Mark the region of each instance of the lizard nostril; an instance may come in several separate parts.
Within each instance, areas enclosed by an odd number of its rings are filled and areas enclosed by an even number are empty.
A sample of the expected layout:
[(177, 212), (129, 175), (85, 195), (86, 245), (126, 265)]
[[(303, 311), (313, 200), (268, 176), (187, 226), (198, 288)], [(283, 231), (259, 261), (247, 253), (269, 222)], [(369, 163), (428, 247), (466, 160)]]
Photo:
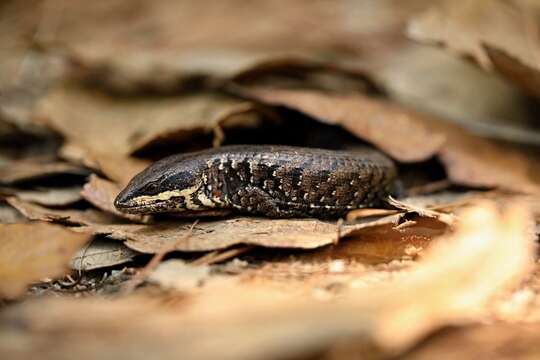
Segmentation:
[(117, 196), (114, 201), (114, 206), (117, 208), (123, 208), (127, 206), (128, 199), (128, 195), (124, 192), (120, 192)]

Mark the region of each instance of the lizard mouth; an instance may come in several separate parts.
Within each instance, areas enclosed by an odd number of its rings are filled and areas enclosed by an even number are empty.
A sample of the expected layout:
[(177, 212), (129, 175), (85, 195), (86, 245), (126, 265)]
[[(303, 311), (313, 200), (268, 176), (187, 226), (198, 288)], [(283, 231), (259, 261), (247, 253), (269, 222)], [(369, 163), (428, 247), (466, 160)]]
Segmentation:
[(190, 200), (195, 192), (200, 188), (201, 184), (197, 183), (196, 185), (188, 188), (177, 190), (167, 190), (154, 195), (144, 195), (134, 196), (125, 190), (120, 193), (115, 200), (114, 204), (117, 209), (126, 213), (139, 214), (143, 214), (163, 212), (174, 212), (183, 211), (191, 207), (190, 204), (193, 205)]
[(173, 200), (162, 200), (148, 201), (147, 203), (135, 202), (131, 200), (125, 201), (120, 201), (117, 199), (114, 204), (117, 209), (122, 212), (132, 214), (141, 214), (158, 213), (176, 211), (182, 211), (184, 202), (182, 198), (178, 198)]

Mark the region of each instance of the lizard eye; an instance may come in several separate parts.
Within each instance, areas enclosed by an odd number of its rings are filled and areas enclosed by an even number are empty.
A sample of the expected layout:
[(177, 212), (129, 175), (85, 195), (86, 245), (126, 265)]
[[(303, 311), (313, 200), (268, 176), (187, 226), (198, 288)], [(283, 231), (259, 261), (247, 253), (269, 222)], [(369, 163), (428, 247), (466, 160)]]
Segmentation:
[(145, 192), (152, 194), (154, 194), (158, 192), (158, 185), (155, 183), (149, 183), (145, 188)]

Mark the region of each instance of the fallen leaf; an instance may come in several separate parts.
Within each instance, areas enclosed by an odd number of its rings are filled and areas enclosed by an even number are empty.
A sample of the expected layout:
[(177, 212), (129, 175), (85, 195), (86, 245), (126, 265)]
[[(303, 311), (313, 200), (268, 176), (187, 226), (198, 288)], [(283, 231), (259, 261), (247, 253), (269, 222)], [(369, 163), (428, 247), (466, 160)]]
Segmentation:
[(402, 210), (409, 212), (413, 212), (418, 213), (421, 217), (433, 218), (438, 220), (450, 226), (454, 225), (457, 219), (454, 215), (448, 214), (418, 206), (404, 201), (397, 200), (391, 197), (390, 197), (388, 201), (390, 205)]
[(26, 223), (24, 224), (0, 224), (0, 297), (12, 299), (24, 294), (26, 287), (31, 283), (47, 277), (55, 277), (64, 274), (68, 267), (69, 259), (84, 244), (90, 240), (90, 236), (85, 234), (78, 234), (59, 226), (42, 223)]
[(186, 219), (160, 221), (152, 224), (123, 223), (113, 216), (93, 210), (65, 210), (51, 209), (28, 203), (14, 197), (7, 198), (8, 203), (32, 220), (50, 221), (78, 225), (74, 230), (95, 235), (105, 235), (110, 238), (123, 241), (129, 248), (144, 253), (157, 253), (174, 244), (173, 250), (182, 251), (208, 251), (221, 249), (240, 244), (257, 245), (267, 247), (312, 249), (335, 243), (341, 238), (349, 236), (358, 236), (365, 228), (388, 225), (394, 226), (398, 224), (402, 214), (376, 219), (368, 219), (353, 225), (345, 225), (314, 219), (271, 219), (251, 217), (238, 217), (225, 219), (200, 221), (191, 229), (194, 223)]
[(433, 7), (413, 20), (408, 26), (408, 34), (413, 38), (420, 41), (441, 43), (454, 52), (474, 58), (483, 68), (490, 70), (495, 70), (530, 94), (539, 97), (540, 93), (538, 89), (540, 82), (540, 67), (538, 60), (540, 53), (537, 34), (539, 26), (540, 7), (532, 1), (506, 1), (500, 0), (490, 1), (483, 0), (471, 2), (465, 2), (445, 1)]
[(120, 242), (98, 238), (93, 240), (86, 246), (78, 250), (76, 254), (71, 258), (70, 265), (72, 269), (80, 271), (87, 271), (104, 268), (126, 263), (130, 261), (140, 253), (126, 247)]
[(118, 217), (93, 209), (82, 210), (74, 209), (57, 209), (47, 208), (39, 205), (24, 201), (15, 197), (9, 197), (4, 200), (10, 205), (16, 209), (28, 219), (33, 220), (52, 222), (57, 222), (70, 225), (107, 224), (113, 224), (119, 221)]
[(36, 112), (36, 121), (57, 131), (66, 138), (67, 143), (94, 154), (104, 154), (117, 157), (126, 157), (134, 151), (166, 133), (174, 133), (176, 138), (188, 138), (196, 134), (204, 134), (209, 132), (227, 117), (234, 115), (234, 107), (241, 104), (243, 111), (244, 105), (240, 101), (227, 97), (207, 93), (172, 97), (127, 98), (115, 97), (79, 87), (71, 86), (63, 86), (50, 91), (40, 104)]
[(389, 223), (380, 222), (380, 224), (351, 230), (347, 237), (339, 242), (339, 244), (320, 249), (315, 252), (301, 256), (301, 259), (344, 259), (350, 261), (354, 261), (363, 264), (382, 264), (401, 259), (411, 256), (406, 251), (412, 247), (419, 249), (425, 249), (429, 247), (435, 239), (448, 231), (447, 225), (437, 220), (414, 216), (415, 225), (411, 227), (399, 228), (397, 221), (391, 223), (392, 217), (383, 218)]
[(93, 169), (97, 172), (101, 173), (123, 186), (127, 185), (131, 178), (149, 166), (151, 162), (147, 160), (117, 155), (105, 154), (101, 152), (91, 152), (74, 144), (65, 144), (60, 150), (60, 156), (70, 161), (83, 164), (85, 167)]
[(332, 62), (318, 62), (306, 57), (302, 58), (293, 58), (275, 58), (263, 61), (243, 70), (231, 77), (231, 82), (245, 86), (253, 85), (271, 87), (297, 89), (314, 89), (336, 93), (383, 93), (384, 91), (381, 86), (373, 81), (370, 76), (363, 71), (350, 67), (337, 65)]
[(535, 116), (532, 112), (522, 91), (506, 81), (442, 49), (418, 44), (411, 44), (386, 54), (369, 59), (368, 71), (384, 88), (389, 97), (403, 106), (427, 112), (456, 123), (477, 134), (491, 138), (529, 144), (540, 144), (539, 136), (533, 125)]
[(539, 193), (540, 185), (535, 182), (532, 173), (535, 169), (527, 154), (518, 150), (468, 133), (459, 127), (382, 100), (378, 100), (361, 95), (333, 95), (307, 90), (302, 91), (267, 89), (259, 89), (244, 90), (245, 94), (270, 105), (283, 106), (302, 112), (322, 122), (341, 126), (360, 138), (370, 142), (390, 155), (398, 161), (411, 162), (423, 161), (437, 155), (447, 170), (450, 180), (458, 184), (485, 187), (499, 187), (510, 190)]

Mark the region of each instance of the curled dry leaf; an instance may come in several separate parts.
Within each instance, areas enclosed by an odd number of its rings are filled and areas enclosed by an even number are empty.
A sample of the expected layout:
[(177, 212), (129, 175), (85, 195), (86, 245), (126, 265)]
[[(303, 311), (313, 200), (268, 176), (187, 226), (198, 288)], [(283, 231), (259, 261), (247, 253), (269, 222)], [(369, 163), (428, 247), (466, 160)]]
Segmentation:
[(6, 202), (13, 207), (30, 220), (46, 221), (51, 222), (56, 222), (71, 225), (107, 224), (113, 224), (119, 220), (117, 217), (94, 209), (83, 210), (71, 209), (54, 209), (48, 208), (35, 204), (24, 201), (16, 197), (6, 197)]
[(0, 298), (14, 298), (23, 294), (27, 286), (31, 283), (47, 277), (54, 277), (62, 275), (68, 268), (69, 261), (72, 255), (91, 239), (89, 235), (76, 233), (56, 225), (35, 222), (22, 224), (0, 224)]
[[(320, 353), (343, 339), (354, 339), (355, 344), (373, 348), (374, 343), (387, 356), (396, 356), (428, 334), (442, 326), (484, 319), (487, 302), (502, 290), (520, 283), (533, 267), (534, 243), (530, 236), (527, 210), (519, 205), (511, 205), (501, 214), (493, 203), (484, 203), (463, 213), (461, 226), (456, 233), (433, 247), (415, 267), (397, 274), (390, 283), (379, 283), (351, 289), (334, 301), (322, 302), (297, 292), (283, 292), (267, 287), (240, 282), (221, 284), (209, 287), (188, 302), (164, 306), (154, 298), (127, 298), (114, 300), (92, 299), (69, 300), (60, 298), (29, 302), (8, 309), (0, 314), (0, 350), (11, 356), (26, 357), (37, 352), (44, 359), (77, 357), (83, 359), (90, 359), (104, 353), (124, 354), (128, 345), (141, 360), (146, 354), (158, 351), (161, 358), (172, 359), (180, 356), (184, 359), (223, 359), (298, 358)], [(36, 345), (24, 347), (14, 345), (22, 342)], [(88, 333), (98, 334), (88, 343)], [(32, 325), (21, 329), (20, 323)], [(93, 316), (79, 316), (90, 312)], [(134, 348), (133, 339), (139, 339)]]
[(38, 123), (48, 126), (62, 134), (69, 143), (92, 154), (104, 154), (116, 157), (126, 157), (133, 152), (162, 136), (185, 140), (196, 134), (208, 133), (222, 121), (236, 113), (232, 109), (236, 106), (241, 106), (240, 113), (246, 109), (242, 102), (228, 97), (210, 94), (197, 94), (173, 97), (117, 98), (91, 90), (66, 85), (51, 91), (41, 102), (36, 114)]
[(330, 95), (314, 91), (260, 89), (244, 90), (246, 94), (268, 104), (283, 106), (305, 113), (320, 121), (341, 126), (360, 138), (372, 143), (399, 161), (406, 162), (422, 161), (437, 155), (445, 167), (450, 180), (458, 184), (486, 187), (499, 187), (512, 190), (536, 193), (540, 192), (540, 185), (533, 180), (532, 171), (538, 171), (529, 160), (527, 154), (489, 140), (472, 135), (459, 127), (382, 100), (378, 100), (361, 95)]
[(371, 142), (400, 161), (422, 161), (430, 158), (441, 148), (445, 140), (444, 134), (434, 134), (429, 127), (418, 121), (414, 117), (399, 108), (394, 108), (389, 104), (358, 95), (333, 95), (315, 91), (303, 90), (287, 90), (256, 88), (248, 90), (246, 94), (268, 104), (287, 107), (304, 113), (324, 123), (342, 126), (357, 136)]
[(540, 82), (540, 47), (538, 47), (538, 29), (540, 25), (540, 8), (536, 2), (516, 0), (508, 1), (501, 0), (453, 1), (447, 0), (433, 7), (413, 20), (409, 25), (408, 32), (410, 36), (416, 40), (441, 43), (453, 51), (473, 58), (483, 67), (490, 70), (495, 70), (530, 94), (536, 96), (540, 96), (539, 88)]
[(115, 181), (121, 185), (127, 185), (131, 178), (146, 168), (150, 163), (150, 161), (131, 157), (127, 157), (120, 155), (105, 154), (101, 152), (91, 152), (74, 144), (65, 144), (60, 150), (60, 156), (71, 161), (83, 164), (85, 166), (105, 175), (109, 178)]
[(121, 188), (116, 184), (110, 181), (100, 178), (93, 173), (89, 178), (88, 182), (85, 184), (81, 192), (82, 197), (98, 208), (113, 215), (133, 221), (142, 223), (150, 221), (149, 216), (136, 215), (126, 214), (119, 211), (114, 207), (114, 200), (121, 190)]
[(447, 214), (434, 210), (432, 210), (401, 201), (395, 199), (390, 197), (388, 201), (390, 205), (391, 205), (399, 209), (404, 210), (408, 212), (415, 212), (424, 217), (434, 218), (446, 224), (451, 226), (455, 224), (456, 220), (455, 216), (451, 214)]
[[(520, 143), (540, 144), (540, 136), (530, 128), (532, 114), (530, 108), (526, 106), (526, 99), (522, 92), (510, 83), (451, 54), (443, 49), (410, 43), (408, 46), (392, 52), (391, 56), (377, 56), (369, 61), (370, 73), (381, 82), (390, 98), (403, 105), (430, 113), (460, 124), (478, 134), (488, 137)], [(512, 127), (508, 126), (511, 121)]]

